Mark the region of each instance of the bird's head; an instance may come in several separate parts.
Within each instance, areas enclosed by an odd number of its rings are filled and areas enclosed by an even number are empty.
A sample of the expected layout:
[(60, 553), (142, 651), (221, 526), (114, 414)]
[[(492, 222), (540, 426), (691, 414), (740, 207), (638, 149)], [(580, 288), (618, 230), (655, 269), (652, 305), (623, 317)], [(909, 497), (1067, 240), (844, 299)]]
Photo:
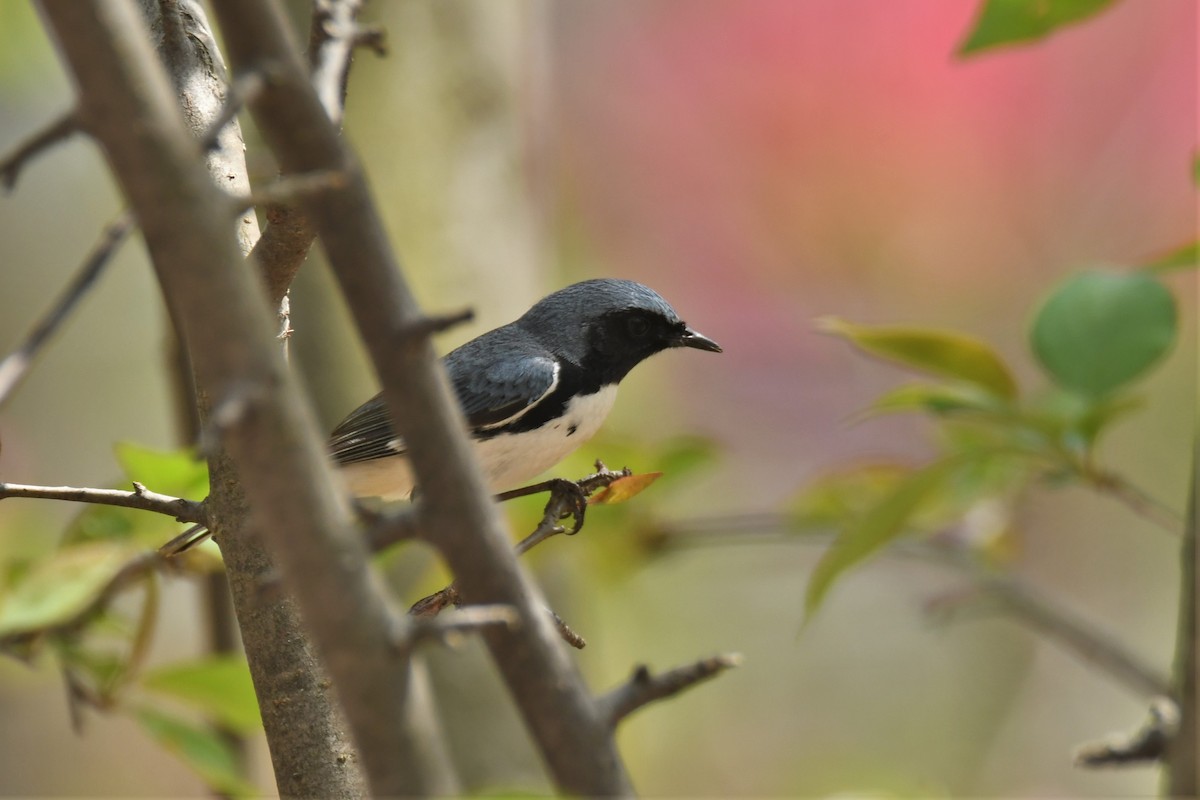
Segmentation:
[(635, 366), (648, 357), (668, 348), (687, 347), (721, 353), (721, 346), (690, 328), (658, 293), (639, 283), (615, 279), (596, 279), (573, 284), (546, 297), (531, 308), (517, 323), (556, 353), (600, 375), (602, 383), (617, 383)]

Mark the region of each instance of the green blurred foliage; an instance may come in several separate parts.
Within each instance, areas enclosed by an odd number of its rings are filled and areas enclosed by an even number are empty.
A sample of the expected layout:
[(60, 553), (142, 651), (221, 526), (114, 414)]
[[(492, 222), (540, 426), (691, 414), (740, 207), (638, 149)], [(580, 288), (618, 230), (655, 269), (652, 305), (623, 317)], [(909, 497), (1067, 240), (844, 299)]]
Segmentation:
[[(214, 790), (237, 797), (258, 794), (239, 770), (237, 758), (218, 732), (219, 727), (244, 733), (262, 728), (245, 658), (211, 658), (163, 666), (143, 673), (142, 668), (156, 632), (159, 598), (159, 571), (196, 574), (220, 568), (219, 552), (210, 542), (166, 563), (155, 549), (180, 530), (181, 524), (161, 514), (112, 506), (88, 505), (68, 525), (57, 548), (35, 557), (13, 558), (1, 566), (7, 578), (0, 588), (0, 652), (29, 661), (48, 651), (66, 680), (77, 717), (81, 706), (132, 715), (150, 737), (182, 760)], [(136, 481), (164, 494), (199, 500), (208, 492), (207, 465), (188, 450), (162, 451), (124, 442), (116, 446), (116, 459), (124, 474), (121, 489)], [(201, 722), (186, 721), (164, 710), (164, 702), (183, 703), (203, 718)]]
[(1120, 274), (1088, 272), (1069, 279), (1056, 288), (1037, 313), (1031, 334), (1033, 349), (1039, 361), (1058, 385), (1090, 397), (1100, 398), (1127, 384), (1141, 375), (1166, 354), (1177, 337), (1176, 303), (1170, 291), (1160, 282), (1149, 275), (1136, 273)]
[(997, 46), (1028, 43), (1042, 39), (1063, 27), (1080, 22), (1104, 10), (1114, 4), (1115, 0), (985, 0), (978, 17), (969, 35), (959, 49), (959, 56), (971, 55)]
[(836, 538), (814, 569), (805, 596), (805, 615), (816, 613), (837, 579), (903, 535), (956, 533), (955, 544), (967, 546), (980, 561), (995, 566), (995, 555), (1003, 552), (1004, 525), (982, 536), (962, 525), (974, 509), (1010, 506), (1025, 485), (1037, 481), (1081, 484), (1100, 491), (1128, 494), (1125, 479), (1097, 465), (1095, 445), (1102, 432), (1141, 405), (1138, 397), (1126, 391), (1168, 353), (1178, 335), (1176, 303), (1171, 291), (1149, 272), (1116, 273), (1091, 271), (1068, 278), (1058, 285), (1034, 315), (1029, 345), (1053, 383), (1049, 389), (1031, 397), (1019, 396), (1009, 368), (990, 346), (965, 335), (917, 328), (863, 326), (825, 318), (818, 327), (842, 337), (863, 352), (899, 365), (948, 378), (942, 383), (907, 384), (882, 394), (860, 417), (899, 412), (922, 412), (940, 426), (940, 455), (927, 465), (911, 467), (868, 465), (838, 473), (806, 488), (793, 507), (792, 525), (801, 532), (817, 525), (836, 530)]
[(261, 792), (241, 775), (236, 754), (228, 744), (209, 727), (195, 724), (179, 717), (150, 707), (144, 707), (135, 711), (135, 718), (146, 733), (166, 749), (176, 755), (199, 774), (214, 791), (233, 797), (259, 796)]

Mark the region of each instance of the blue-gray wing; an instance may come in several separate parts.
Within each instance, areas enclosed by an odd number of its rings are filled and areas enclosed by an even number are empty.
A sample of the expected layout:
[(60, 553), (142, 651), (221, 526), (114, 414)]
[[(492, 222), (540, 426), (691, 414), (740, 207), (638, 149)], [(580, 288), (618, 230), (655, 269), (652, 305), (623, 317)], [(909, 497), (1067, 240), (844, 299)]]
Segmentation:
[[(445, 364), (455, 393), (472, 432), (479, 434), (515, 421), (553, 391), (558, 381), (559, 367), (550, 357), (530, 356), (522, 358), (502, 358), (494, 360), (463, 358), (460, 349), (446, 358)], [(377, 395), (354, 411), (334, 429), (329, 440), (330, 453), (338, 464), (347, 464), (402, 454), (406, 449), (392, 426), (381, 395)]]

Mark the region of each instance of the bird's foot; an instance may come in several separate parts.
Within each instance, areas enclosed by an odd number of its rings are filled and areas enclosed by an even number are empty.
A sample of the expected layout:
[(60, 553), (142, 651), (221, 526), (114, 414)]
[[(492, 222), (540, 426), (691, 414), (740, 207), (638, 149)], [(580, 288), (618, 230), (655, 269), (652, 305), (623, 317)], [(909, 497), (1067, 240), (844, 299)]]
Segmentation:
[(573, 517), (573, 524), (570, 530), (564, 531), (569, 535), (573, 535), (579, 532), (583, 526), (587, 507), (587, 493), (575, 482), (564, 479), (551, 479), (550, 484), (550, 497), (545, 509), (546, 517), (556, 520), (564, 519), (569, 516)]

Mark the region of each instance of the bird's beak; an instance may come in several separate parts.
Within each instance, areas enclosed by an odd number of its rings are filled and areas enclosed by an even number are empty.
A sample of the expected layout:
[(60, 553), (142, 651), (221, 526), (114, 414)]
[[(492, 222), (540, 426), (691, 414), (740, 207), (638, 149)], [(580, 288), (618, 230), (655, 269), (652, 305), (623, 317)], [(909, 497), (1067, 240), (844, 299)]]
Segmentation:
[(711, 339), (690, 328), (686, 328), (684, 332), (674, 344), (678, 347), (686, 347), (718, 353), (722, 352), (721, 346)]

